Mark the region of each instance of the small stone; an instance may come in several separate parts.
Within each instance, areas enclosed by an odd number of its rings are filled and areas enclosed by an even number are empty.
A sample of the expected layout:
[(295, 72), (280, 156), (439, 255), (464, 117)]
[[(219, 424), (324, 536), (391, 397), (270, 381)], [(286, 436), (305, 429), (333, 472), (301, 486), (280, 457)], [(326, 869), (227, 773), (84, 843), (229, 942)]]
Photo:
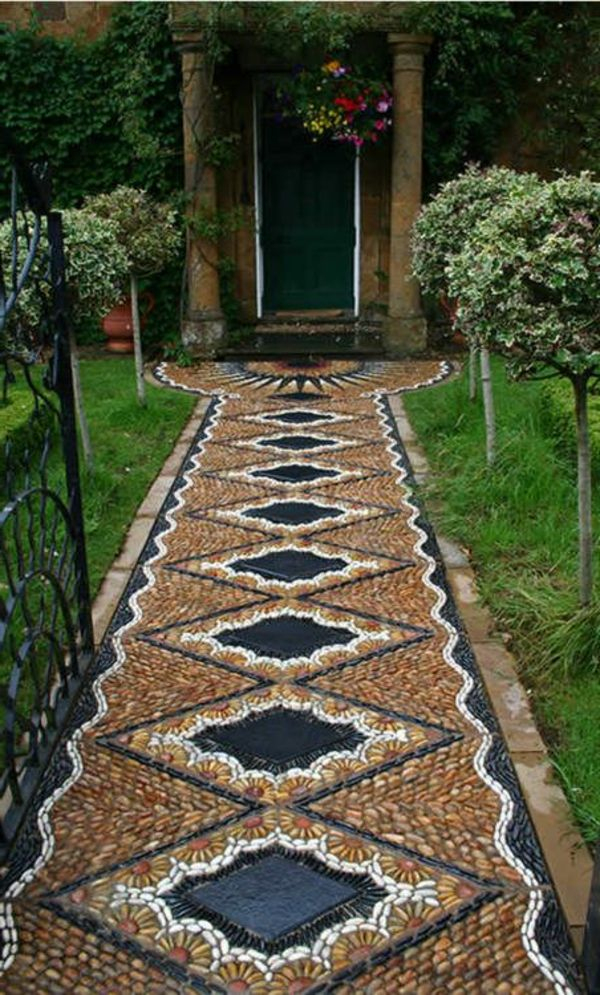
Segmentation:
[(264, 794), (264, 789), (259, 786), (250, 786), (246, 791), (246, 796), (253, 798), (261, 798)]
[(244, 821), (243, 825), (247, 828), (251, 829), (256, 828), (263, 825), (263, 821), (262, 816), (256, 815), (248, 818)]
[(169, 958), (174, 961), (181, 964), (187, 964), (190, 958), (190, 953), (188, 949), (182, 946), (177, 946), (172, 948), (169, 954)]
[(209, 839), (205, 838), (200, 838), (191, 841), (189, 845), (190, 849), (194, 851), (200, 851), (206, 849), (210, 844)]
[(352, 963), (356, 963), (363, 960), (368, 958), (372, 952), (372, 948), (367, 945), (363, 945), (352, 950), (349, 955), (349, 959)]
[(118, 923), (118, 926), (122, 931), (133, 935), (139, 933), (139, 926), (137, 922), (133, 919), (129, 918), (125, 918)]
[(86, 888), (78, 888), (72, 892), (70, 896), (70, 900), (75, 904), (81, 904), (85, 901), (86, 897)]
[(308, 829), (312, 824), (312, 820), (305, 816), (298, 816), (295, 820), (295, 824), (297, 828), (304, 829)]
[(306, 990), (313, 984), (314, 980), (306, 977), (299, 977), (290, 983), (288, 990), (289, 995), (299, 995)]
[(135, 875), (145, 875), (149, 873), (151, 869), (151, 862), (147, 860), (143, 860), (138, 863), (132, 868), (132, 873)]
[(398, 865), (401, 870), (409, 871), (414, 870), (417, 866), (415, 862), (409, 859), (403, 859), (398, 861)]

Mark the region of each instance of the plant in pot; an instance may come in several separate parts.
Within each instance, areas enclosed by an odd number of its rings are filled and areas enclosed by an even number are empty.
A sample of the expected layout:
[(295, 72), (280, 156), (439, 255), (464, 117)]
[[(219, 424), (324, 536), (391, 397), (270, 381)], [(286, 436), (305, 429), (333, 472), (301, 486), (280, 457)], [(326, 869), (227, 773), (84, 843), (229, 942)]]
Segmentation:
[[(83, 405), (76, 342), (77, 329), (89, 321), (96, 321), (121, 298), (123, 282), (127, 279), (128, 265), (126, 253), (117, 238), (117, 224), (101, 219), (86, 209), (69, 209), (62, 212), (67, 285), (72, 323), (71, 359), (75, 397), (86, 464), (91, 468), (92, 454), (89, 433)], [(35, 259), (30, 280), (21, 292), (14, 310), (11, 314), (7, 331), (9, 336), (19, 328), (18, 338), (29, 342), (33, 350), (42, 344), (41, 335), (50, 306), (51, 288), (47, 272), (47, 258), (41, 252)], [(0, 256), (9, 266), (12, 224), (9, 219), (0, 224)], [(33, 217), (25, 214), (22, 225), (33, 228)], [(25, 244), (25, 227), (21, 234)], [(9, 273), (4, 274), (8, 284)]]
[(144, 190), (120, 186), (111, 192), (87, 198), (85, 202), (86, 208), (115, 227), (117, 239), (126, 256), (129, 281), (130, 297), (122, 301), (120, 307), (131, 314), (135, 358), (137, 395), (140, 404), (145, 404), (141, 334), (139, 280), (160, 271), (176, 254), (181, 238), (174, 211), (169, 205), (154, 202)]

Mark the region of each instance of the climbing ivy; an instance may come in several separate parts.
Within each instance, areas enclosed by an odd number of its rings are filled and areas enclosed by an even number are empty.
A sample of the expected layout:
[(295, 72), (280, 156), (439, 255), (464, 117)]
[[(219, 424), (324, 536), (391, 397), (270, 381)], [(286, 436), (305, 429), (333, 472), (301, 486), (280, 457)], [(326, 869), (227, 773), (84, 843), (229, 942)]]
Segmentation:
[[(462, 170), (468, 160), (491, 164), (511, 122), (517, 118), (525, 101), (537, 111), (529, 140), (552, 149), (555, 164), (571, 166), (574, 154), (584, 166), (596, 168), (600, 165), (600, 134), (597, 111), (600, 83), (600, 21), (590, 3), (570, 3), (449, 2), (406, 4), (396, 19), (396, 30), (433, 35), (433, 43), (426, 61), (424, 116), (424, 174), (426, 195)], [(213, 3), (192, 15), (193, 26), (204, 30), (206, 50), (216, 63), (228, 58), (227, 36), (251, 29), (257, 44), (294, 64), (348, 52), (350, 60), (358, 54), (354, 40), (376, 29), (378, 15), (386, 16), (388, 5), (375, 2), (356, 6), (282, 2), (233, 4)]]
[[(0, 24), (0, 102), (4, 124), (11, 130), (31, 158), (49, 157), (52, 164), (55, 199), (60, 206), (78, 205), (85, 195), (109, 190), (122, 183), (144, 188), (162, 198), (181, 185), (181, 112), (179, 98), (179, 67), (167, 21), (167, 3), (140, 2), (118, 6), (106, 32), (93, 43), (41, 35), (35, 20), (30, 28), (12, 31)], [(7, 189), (0, 187), (0, 203), (7, 203)], [(2, 169), (0, 182), (5, 181), (6, 169)]]
[[(79, 204), (84, 195), (109, 190), (121, 183), (145, 188), (162, 199), (181, 186), (181, 111), (179, 97), (179, 58), (172, 43), (166, 2), (138, 2), (118, 5), (106, 32), (93, 43), (43, 36), (34, 20), (30, 28), (12, 31), (0, 24), (0, 99), (4, 123), (13, 130), (31, 156), (51, 155), (58, 201), (66, 206)], [(584, 166), (597, 168), (600, 158), (597, 103), (600, 74), (600, 23), (590, 3), (565, 4), (490, 2), (417, 2), (405, 5), (401, 29), (434, 35), (425, 76), (425, 115), (424, 146), (426, 185), (430, 191), (459, 171), (467, 160), (491, 162), (506, 127), (518, 112), (523, 92), (544, 109), (541, 138), (551, 142), (561, 164), (569, 165), (576, 148)], [(204, 28), (206, 49), (217, 64), (228, 58), (228, 35), (244, 30), (250, 18), (255, 38), (263, 47), (286, 58), (290, 65), (311, 51), (319, 56), (350, 50), (355, 37), (372, 31), (381, 4), (339, 7), (320, 3), (218, 3), (205, 5), (192, 26)], [(229, 164), (239, 150), (237, 135), (211, 137), (207, 155), (215, 165)]]
[[(114, 189), (119, 183), (144, 188), (160, 200), (181, 198), (183, 178), (179, 56), (175, 50), (168, 21), (168, 3), (140, 1), (116, 6), (106, 31), (95, 42), (44, 36), (34, 19), (27, 29), (11, 30), (0, 23), (0, 103), (3, 123), (11, 129), (31, 158), (49, 157), (53, 167), (56, 204), (64, 207), (79, 206), (85, 196)], [(539, 137), (552, 149), (553, 165), (600, 167), (600, 143), (597, 109), (600, 92), (600, 22), (593, 3), (513, 3), (493, 2), (416, 2), (404, 5), (400, 29), (435, 36), (426, 64), (424, 147), (426, 196), (460, 171), (468, 160), (491, 163), (509, 123), (519, 115), (523, 94), (543, 111)], [(204, 11), (202, 23), (207, 53), (226, 76), (234, 59), (227, 39), (245, 29), (250, 18), (255, 39), (287, 65), (341, 52), (359, 60), (362, 42), (388, 4), (343, 5), (299, 2), (241, 3), (222, 2), (196, 6)], [(239, 135), (219, 132), (205, 138), (205, 160), (218, 168), (229, 166), (239, 153)], [(173, 266), (159, 278), (169, 289), (151, 317), (149, 331), (174, 313), (179, 287), (178, 266)], [(0, 160), (0, 210), (8, 203), (7, 172)], [(389, 65), (385, 40), (379, 56)]]

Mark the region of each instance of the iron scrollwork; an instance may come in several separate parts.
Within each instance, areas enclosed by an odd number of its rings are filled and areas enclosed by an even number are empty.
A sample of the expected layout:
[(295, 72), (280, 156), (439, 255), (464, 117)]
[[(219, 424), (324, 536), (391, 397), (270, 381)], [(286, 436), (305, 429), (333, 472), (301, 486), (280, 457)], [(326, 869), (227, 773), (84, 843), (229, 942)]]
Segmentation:
[[(4, 237), (0, 243), (0, 430), (14, 403), (29, 412), (16, 434), (8, 432), (0, 453), (0, 758), (0, 859), (5, 860), (32, 801), (76, 699), (94, 652), (71, 367), (69, 316), (61, 215), (51, 209), (50, 183), (47, 165), (29, 165), (8, 133), (0, 129), (0, 151), (9, 162), (12, 174), (10, 206), (6, 218), (0, 217)], [(21, 305), (27, 293), (36, 295), (38, 320), (32, 324)]]

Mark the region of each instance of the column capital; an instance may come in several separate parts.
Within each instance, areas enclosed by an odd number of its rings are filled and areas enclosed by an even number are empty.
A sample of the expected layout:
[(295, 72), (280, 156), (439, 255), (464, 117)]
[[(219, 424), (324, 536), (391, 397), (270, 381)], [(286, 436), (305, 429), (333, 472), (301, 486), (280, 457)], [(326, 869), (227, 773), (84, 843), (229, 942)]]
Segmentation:
[(173, 34), (173, 40), (175, 47), (180, 54), (191, 52), (205, 52), (204, 31), (175, 31)]
[(387, 34), (387, 40), (394, 56), (408, 55), (423, 58), (429, 49), (433, 41), (433, 37), (429, 35), (419, 35), (393, 32)]

